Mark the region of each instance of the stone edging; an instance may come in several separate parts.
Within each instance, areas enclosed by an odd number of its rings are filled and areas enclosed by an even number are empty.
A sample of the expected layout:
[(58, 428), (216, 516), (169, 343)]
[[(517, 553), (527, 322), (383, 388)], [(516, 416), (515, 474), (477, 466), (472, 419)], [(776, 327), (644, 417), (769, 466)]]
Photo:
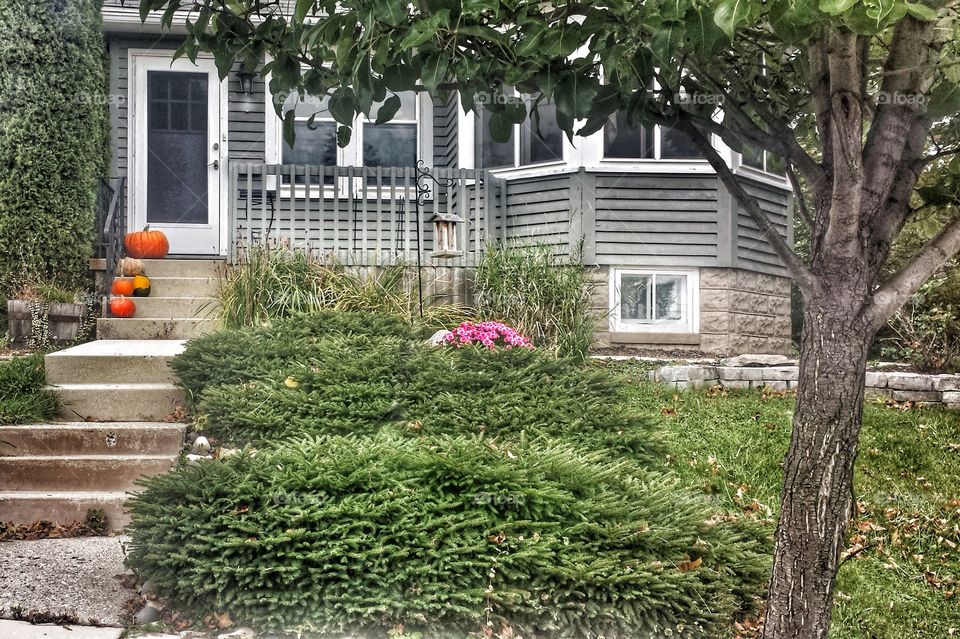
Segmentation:
[[(725, 366), (721, 365), (688, 365), (666, 366), (650, 372), (649, 379), (679, 389), (719, 386), (729, 388), (756, 388), (765, 387), (775, 390), (792, 390), (797, 387), (798, 367), (794, 365), (776, 366)], [(911, 401), (931, 405), (943, 405), (950, 408), (960, 408), (960, 375), (943, 374), (935, 375), (901, 372), (868, 371), (865, 382), (867, 396), (883, 396), (898, 401)]]

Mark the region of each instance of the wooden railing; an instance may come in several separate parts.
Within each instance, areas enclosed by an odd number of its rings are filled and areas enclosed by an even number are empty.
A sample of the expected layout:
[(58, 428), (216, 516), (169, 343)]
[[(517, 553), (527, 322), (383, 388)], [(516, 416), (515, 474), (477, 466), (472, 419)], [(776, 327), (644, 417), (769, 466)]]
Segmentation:
[[(401, 261), (454, 266), (473, 266), (488, 245), (504, 234), (505, 183), (484, 170), (411, 167), (403, 168), (285, 165), (235, 162), (230, 165), (230, 257), (233, 262), (250, 246), (284, 246), (313, 253), (317, 257), (331, 256), (346, 264), (375, 265)], [(463, 221), (457, 222), (458, 253), (441, 255), (434, 251), (432, 218), (439, 213), (456, 215)]]
[(125, 177), (116, 178), (100, 178), (98, 182), (96, 227), (97, 231), (97, 256), (105, 259), (105, 271), (99, 292), (105, 310), (117, 268), (118, 263), (123, 251), (123, 242), (127, 227)]

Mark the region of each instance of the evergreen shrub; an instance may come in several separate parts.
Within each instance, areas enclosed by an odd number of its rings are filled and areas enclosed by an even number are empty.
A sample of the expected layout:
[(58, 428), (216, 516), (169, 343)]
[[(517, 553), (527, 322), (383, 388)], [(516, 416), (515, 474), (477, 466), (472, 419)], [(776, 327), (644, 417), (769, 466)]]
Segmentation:
[(12, 289), (28, 281), (55, 282), (68, 288), (84, 288), (87, 283), (89, 259), (93, 245), (97, 179), (106, 175), (108, 161), (106, 59), (101, 27), (100, 2), (93, 0), (0, 2), (0, 156), (0, 299), (7, 299)]
[(333, 311), (319, 311), (311, 314), (305, 314), (253, 328), (221, 331), (194, 339), (189, 342), (184, 353), (173, 361), (172, 368), (190, 397), (197, 398), (204, 388), (246, 382), (283, 370), (288, 363), (307, 360), (316, 344), (331, 335), (343, 336), (360, 335), (373, 337), (384, 336), (411, 340), (421, 337), (420, 331), (397, 317), (370, 313), (345, 313)]
[(673, 480), (644, 476), (604, 452), (588, 454), (562, 443), (519, 443), (507, 449), (479, 438), (405, 437), (383, 432), (373, 436), (298, 438), (279, 447), (185, 467), (145, 481), (145, 490), (131, 500), (132, 544), (128, 562), (177, 607), (195, 615), (227, 611), (235, 622), (265, 630), (319, 632), (320, 636), (385, 637), (402, 630), (437, 639), (490, 635), (536, 638), (592, 637), (621, 638), (723, 636), (732, 617), (760, 593), (767, 573), (757, 531), (723, 518), (709, 519), (706, 501), (679, 489)]
[[(483, 435), (512, 442), (520, 437), (563, 437), (591, 448), (607, 448), (640, 459), (653, 459), (661, 449), (645, 421), (629, 404), (621, 384), (601, 371), (585, 369), (574, 360), (556, 358), (538, 349), (487, 349), (482, 347), (428, 346), (412, 329), (369, 315), (325, 315), (278, 321), (265, 328), (223, 332), (193, 341), (172, 365), (186, 388), (196, 396), (208, 433), (236, 444), (275, 442), (302, 433), (315, 435), (357, 433), (372, 434), (389, 424), (410, 435), (435, 434)], [(371, 327), (371, 334), (360, 335), (364, 325)]]

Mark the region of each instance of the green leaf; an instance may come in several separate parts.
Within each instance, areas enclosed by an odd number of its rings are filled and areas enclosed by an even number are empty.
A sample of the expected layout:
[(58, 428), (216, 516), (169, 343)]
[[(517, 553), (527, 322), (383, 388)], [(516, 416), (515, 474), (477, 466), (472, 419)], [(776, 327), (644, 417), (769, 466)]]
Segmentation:
[(928, 115), (934, 118), (940, 118), (954, 115), (960, 111), (960, 84), (943, 81), (932, 91), (927, 102), (926, 110)]
[(387, 68), (384, 72), (382, 78), (387, 89), (395, 92), (399, 92), (413, 90), (416, 86), (417, 80), (419, 75), (417, 70), (412, 67), (403, 65), (395, 65)]
[(850, 9), (861, 0), (819, 0), (819, 10), (829, 15), (836, 16), (844, 13)]
[(334, 93), (329, 100), (328, 107), (331, 114), (338, 123), (345, 125), (352, 125), (356, 111), (356, 103), (354, 94), (352, 89), (348, 87), (340, 87)]
[(337, 130), (337, 143), (340, 148), (345, 148), (349, 143), (351, 138), (352, 132), (351, 127), (340, 125)]
[(448, 59), (446, 55), (442, 54), (434, 54), (426, 58), (423, 64), (421, 76), (421, 80), (423, 84), (431, 94), (435, 94), (439, 85), (446, 79), (448, 64)]
[(284, 114), (283, 121), (283, 134), (284, 140), (289, 146), (293, 146), (295, 138), (295, 112), (292, 108)]
[(401, 106), (401, 101), (399, 97), (395, 95), (392, 95), (383, 102), (378, 111), (375, 124), (383, 124), (390, 121), (397, 113)]
[(558, 110), (569, 116), (576, 118), (583, 117), (590, 112), (594, 98), (599, 94), (599, 83), (596, 78), (587, 76), (583, 74), (572, 74), (563, 78), (557, 85), (554, 97)]
[(488, 129), (494, 141), (504, 143), (510, 140), (513, 132), (514, 122), (507, 116), (505, 112), (491, 112), (488, 122)]
[(738, 27), (748, 21), (752, 13), (751, 6), (749, 0), (721, 0), (717, 5), (714, 11), (714, 21), (721, 30), (732, 40), (735, 32)]
[(393, 27), (403, 24), (409, 17), (408, 3), (403, 0), (376, 0), (373, 4), (373, 9), (378, 19), (383, 22)]
[(295, 23), (302, 23), (314, 4), (314, 0), (297, 0), (295, 7), (293, 19)]
[(907, 2), (905, 6), (907, 13), (916, 18), (923, 21), (934, 21), (938, 19), (937, 11), (930, 7), (924, 4)]

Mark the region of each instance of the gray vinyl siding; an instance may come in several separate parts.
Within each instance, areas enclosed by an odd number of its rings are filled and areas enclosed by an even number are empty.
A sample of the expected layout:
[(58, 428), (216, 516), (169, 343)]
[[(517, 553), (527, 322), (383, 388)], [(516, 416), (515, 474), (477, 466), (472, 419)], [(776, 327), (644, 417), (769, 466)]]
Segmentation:
[(434, 142), (433, 149), (433, 165), (438, 167), (457, 168), (458, 162), (458, 97), (455, 93), (450, 95), (446, 103), (434, 98), (433, 111), (433, 138)]
[[(129, 164), (129, 140), (128, 113), (130, 75), (128, 65), (130, 49), (163, 49), (172, 52), (180, 45), (180, 38), (173, 36), (120, 36), (108, 37), (107, 44), (109, 51), (110, 73), (109, 77), (112, 157), (112, 175), (126, 176)], [(228, 158), (236, 160), (263, 161), (265, 157), (265, 116), (264, 83), (258, 76), (254, 82), (254, 95), (240, 94), (237, 90), (235, 73), (239, 68), (239, 63), (224, 82), (228, 82)]]
[[(788, 275), (786, 270), (754, 220), (743, 208), (735, 205), (736, 217), (735, 254), (737, 267), (773, 275)], [(742, 182), (747, 192), (757, 200), (769, 219), (783, 237), (792, 240), (792, 220), (790, 206), (790, 197), (788, 192), (763, 183), (743, 178)]]
[(564, 254), (569, 253), (571, 238), (570, 232), (572, 217), (571, 179), (573, 174), (559, 174), (547, 176), (509, 180), (506, 185), (506, 214), (507, 224), (503, 237), (509, 244), (524, 246), (536, 244), (545, 244), (555, 247), (557, 253)]
[(718, 190), (716, 177), (710, 176), (664, 175), (642, 175), (622, 173), (598, 173), (596, 177), (596, 239), (596, 263), (602, 265), (618, 265), (718, 266)]

